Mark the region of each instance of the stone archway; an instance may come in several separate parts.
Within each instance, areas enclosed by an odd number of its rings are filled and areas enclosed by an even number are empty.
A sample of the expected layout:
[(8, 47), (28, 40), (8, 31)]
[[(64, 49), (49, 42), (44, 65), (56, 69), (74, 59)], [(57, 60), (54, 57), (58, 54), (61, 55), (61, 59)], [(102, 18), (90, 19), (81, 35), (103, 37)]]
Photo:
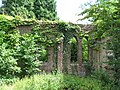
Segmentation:
[[(62, 41), (61, 39), (61, 43), (56, 44), (57, 46), (56, 45), (57, 49), (57, 51), (55, 54), (54, 49), (56, 47), (52, 46), (48, 47), (48, 61), (45, 65), (43, 69), (43, 70), (47, 70), (45, 71), (50, 72), (56, 69), (60, 72), (64, 72), (70, 74), (72, 74), (71, 61), (71, 50), (70, 46), (71, 47), (70, 43), (67, 43), (66, 46), (66, 52), (64, 48), (65, 48), (64, 43), (66, 42), (64, 38), (63, 39)], [(76, 71), (77, 69), (77, 74), (80, 75), (83, 70), (82, 67), (82, 37), (80, 37), (76, 35), (75, 34), (77, 33), (72, 33), (71, 31), (70, 35), (71, 33), (71, 37), (75, 37), (77, 41), (77, 49), (78, 47), (77, 51), (78, 49), (77, 54), (77, 66)], [(27, 26), (20, 26), (16, 28), (19, 29), (22, 33), (26, 33), (28, 32), (23, 32), (23, 30), (27, 30), (31, 32), (31, 29), (35, 26), (33, 25), (29, 26), (31, 27)], [(88, 32), (94, 28), (90, 25), (81, 25), (83, 24), (79, 25), (83, 31)], [(68, 39), (70, 39), (69, 37)], [(88, 52), (90, 52), (89, 50)]]

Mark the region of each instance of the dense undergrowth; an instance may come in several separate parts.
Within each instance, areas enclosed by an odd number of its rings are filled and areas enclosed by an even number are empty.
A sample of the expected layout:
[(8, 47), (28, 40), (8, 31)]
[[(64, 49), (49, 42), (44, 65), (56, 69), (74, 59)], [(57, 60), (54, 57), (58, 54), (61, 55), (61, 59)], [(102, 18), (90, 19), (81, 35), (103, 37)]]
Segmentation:
[(90, 77), (81, 77), (72, 75), (56, 74), (45, 74), (41, 75), (35, 75), (30, 77), (26, 77), (22, 79), (17, 81), (13, 84), (8, 84), (10, 85), (4, 84), (0, 86), (0, 90), (110, 90), (105, 86), (103, 86), (101, 81)]

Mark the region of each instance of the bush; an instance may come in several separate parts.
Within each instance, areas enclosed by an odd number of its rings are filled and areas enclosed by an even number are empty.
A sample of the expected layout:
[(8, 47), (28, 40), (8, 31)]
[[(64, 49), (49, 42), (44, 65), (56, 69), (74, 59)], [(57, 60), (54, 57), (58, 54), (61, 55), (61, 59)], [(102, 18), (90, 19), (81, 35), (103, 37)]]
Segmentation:
[(14, 78), (16, 77), (12, 78), (14, 77), (8, 79), (4, 77), (5, 78), (0, 79), (0, 85), (11, 85), (17, 81), (20, 79), (18, 78)]
[[(0, 79), (8, 79), (14, 77), (24, 77), (26, 75), (30, 75), (38, 71), (39, 69), (40, 61), (42, 61), (38, 58), (42, 55), (42, 52), (40, 45), (38, 45), (35, 38), (33, 34), (29, 34), (29, 33), (21, 35), (19, 31), (15, 29), (16, 27), (15, 23), (5, 18), (4, 16), (0, 15), (0, 73)], [(40, 47), (40, 50), (37, 49), (39, 49)]]
[[(11, 87), (12, 89), (13, 90), (101, 90), (102, 88), (102, 84), (100, 80), (99, 82), (99, 80), (88, 77), (79, 78), (81, 77), (78, 76), (68, 75), (59, 74), (53, 75), (50, 74), (46, 75), (35, 75), (28, 78), (29, 77), (26, 77), (23, 79), (10, 86), (8, 86), (4, 85), (0, 87), (0, 90), (9, 90)], [(6, 89), (5, 88), (6, 86)]]

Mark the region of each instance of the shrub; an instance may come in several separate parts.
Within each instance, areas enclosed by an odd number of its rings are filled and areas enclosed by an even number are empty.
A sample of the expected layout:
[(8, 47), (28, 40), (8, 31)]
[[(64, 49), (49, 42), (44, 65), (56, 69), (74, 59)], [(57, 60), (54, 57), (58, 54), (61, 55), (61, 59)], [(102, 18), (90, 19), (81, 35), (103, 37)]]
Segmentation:
[[(47, 75), (35, 75), (28, 78), (29, 77), (26, 77), (23, 79), (10, 86), (5, 86), (5, 85), (0, 87), (0, 90), (10, 90), (8, 89), (12, 88), (12, 90), (100, 90), (102, 89), (102, 85), (101, 81), (98, 80), (93, 78), (87, 77), (80, 78), (79, 76), (67, 75), (62, 74), (58, 74), (54, 75), (49, 74)], [(4, 88), (4, 89), (1, 88), (6, 87), (7, 89)]]
[(11, 21), (5, 18), (4, 16), (0, 15), (0, 73), (0, 79), (8, 79), (14, 77), (24, 77), (26, 75), (30, 75), (38, 71), (40, 63), (40, 60), (38, 58), (40, 57), (42, 50), (39, 50), (38, 52), (39, 47), (41, 49), (40, 47), (35, 40), (34, 35), (27, 33), (29, 34), (25, 34), (21, 35), (19, 31), (15, 29), (16, 25)]

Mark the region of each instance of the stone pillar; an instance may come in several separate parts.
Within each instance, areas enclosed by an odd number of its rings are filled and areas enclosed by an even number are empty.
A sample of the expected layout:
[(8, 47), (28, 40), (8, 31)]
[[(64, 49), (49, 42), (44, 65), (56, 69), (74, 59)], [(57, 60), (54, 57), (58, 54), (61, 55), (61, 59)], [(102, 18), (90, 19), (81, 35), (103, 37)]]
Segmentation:
[(91, 50), (89, 42), (88, 44), (88, 63), (92, 62), (91, 61)]
[(59, 72), (62, 72), (63, 70), (63, 40), (59, 45), (58, 43), (58, 47), (57, 58), (57, 67)]
[(54, 62), (53, 63), (54, 59), (54, 47), (52, 46), (47, 48), (48, 52), (48, 61), (47, 72), (51, 72), (53, 70), (53, 66)]
[(82, 70), (82, 38), (77, 38), (78, 49), (76, 50), (78, 50), (77, 53), (77, 58), (78, 66), (77, 67), (78, 75), (80, 75)]
[(71, 62), (70, 63), (71, 59), (71, 47), (70, 43), (66, 42), (68, 43), (65, 43), (64, 48), (64, 57), (63, 68), (63, 72), (66, 73), (71, 74), (72, 73), (71, 64), (70, 66)]
[(88, 60), (87, 67), (85, 67), (86, 75), (89, 75), (91, 73), (92, 67), (92, 53), (91, 48), (89, 42), (88, 43)]
[(72, 74), (72, 71), (70, 63), (71, 65), (71, 44), (70, 43), (66, 45), (68, 46), (65, 48), (67, 48), (67, 52), (65, 53), (67, 53), (66, 57), (66, 61), (67, 65), (66, 63), (67, 67), (67, 72), (68, 74)]

